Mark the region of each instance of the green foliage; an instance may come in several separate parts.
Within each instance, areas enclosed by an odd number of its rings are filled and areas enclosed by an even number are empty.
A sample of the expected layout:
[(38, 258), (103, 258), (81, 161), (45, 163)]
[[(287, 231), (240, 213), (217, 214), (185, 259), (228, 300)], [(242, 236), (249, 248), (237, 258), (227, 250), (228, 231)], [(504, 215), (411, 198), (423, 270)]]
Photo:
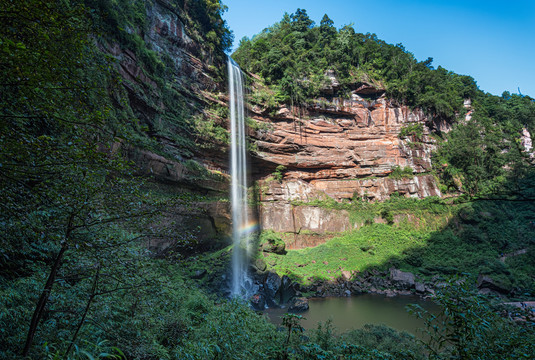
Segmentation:
[[(41, 358), (46, 352), (53, 357), (85, 356), (79, 352), (83, 338), (98, 345), (103, 338), (114, 338), (100, 328), (86, 328), (86, 321), (99, 306), (107, 307), (108, 295), (144, 286), (142, 266), (146, 256), (144, 248), (135, 247), (135, 243), (149, 236), (180, 242), (188, 233), (174, 233), (154, 218), (167, 206), (188, 206), (178, 199), (163, 200), (153, 196), (143, 188), (144, 179), (134, 177), (132, 166), (125, 158), (123, 143), (133, 142), (131, 127), (117, 120), (133, 115), (124, 109), (125, 101), (110, 59), (102, 54), (91, 36), (97, 24), (90, 22), (96, 12), (80, 1), (2, 1), (5, 25), (0, 31), (1, 75), (0, 88), (0, 194), (2, 201), (0, 246), (2, 250), (0, 258), (2, 303), (0, 309), (3, 335), (0, 341), (4, 357), (11, 358), (20, 355)], [(122, 4), (127, 11), (123, 14), (116, 12), (109, 20), (137, 22), (142, 13), (145, 17), (144, 2), (111, 2), (98, 2), (113, 8)], [(150, 70), (157, 73), (159, 68), (155, 67)]]
[(233, 36), (227, 25), (226, 21), (222, 17), (227, 10), (227, 6), (223, 5), (220, 0), (202, 0), (198, 1), (184, 0), (178, 2), (191, 19), (188, 24), (200, 34), (208, 43), (209, 49), (217, 56), (225, 51), (228, 51), (232, 45), (233, 40)]
[(286, 169), (287, 168), (283, 165), (278, 165), (276, 168), (275, 172), (272, 175), (273, 178), (280, 183), (281, 183), (284, 175), (283, 174)]
[(428, 351), (430, 359), (488, 359), (492, 358), (509, 359), (527, 359), (535, 356), (535, 338), (533, 330), (534, 324), (530, 321), (518, 324), (506, 318), (501, 317), (499, 309), (492, 305), (488, 299), (473, 292), (473, 285), (465, 279), (456, 278), (449, 280), (445, 288), (437, 292), (435, 302), (440, 305), (440, 314), (430, 314), (417, 305), (412, 306), (411, 311), (416, 315), (425, 319), (427, 339), (424, 343)]
[[(307, 335), (312, 336), (298, 338), (294, 336), (290, 342), (290, 336), (276, 359), (328, 359), (332, 360), (343, 359), (375, 359), (379, 360), (394, 359), (424, 359), (422, 347), (418, 345), (414, 338), (406, 333), (402, 333), (384, 326), (365, 326), (364, 329), (354, 330), (341, 336), (337, 335), (335, 330), (330, 321), (319, 323), (316, 330)], [(297, 333), (301, 332), (299, 324), (300, 315), (288, 314), (283, 319), (283, 324), (286, 328), (289, 336), (296, 327)]]
[(519, 141), (522, 127), (533, 128), (535, 121), (535, 103), (524, 97), (504, 94), (501, 98), (488, 95), (479, 97), (475, 105), (476, 109), (471, 121), (458, 124), (446, 137), (447, 141), (442, 143), (434, 157), (434, 164), (436, 171), (440, 173), (441, 179), (450, 190), (454, 189), (473, 197), (508, 198), (532, 198), (533, 170), (531, 160), (522, 147)]
[(259, 237), (259, 241), (262, 251), (283, 254), (285, 253), (285, 243), (278, 234), (271, 230), (266, 230), (261, 233)]
[(43, 358), (49, 360), (59, 360), (63, 359), (72, 360), (124, 360), (127, 358), (119, 348), (113, 346), (109, 346), (107, 341), (103, 340), (93, 344), (86, 341), (84, 342), (83, 347), (76, 346), (71, 355), (65, 353), (60, 350), (56, 350), (53, 344), (51, 346), (47, 343), (43, 344), (44, 351)]
[[(380, 203), (369, 203), (361, 200), (350, 203), (338, 203), (334, 201), (316, 201), (306, 204), (331, 209), (347, 210), (357, 229), (339, 234), (325, 243), (312, 248), (290, 250), (283, 256), (272, 254), (265, 259), (268, 266), (281, 274), (286, 274), (304, 283), (309, 283), (318, 279), (333, 280), (342, 276), (340, 269), (348, 271), (362, 271), (372, 268), (386, 268), (394, 266), (419, 274), (424, 277), (445, 276), (459, 273), (488, 274), (512, 290), (514, 295), (521, 296), (535, 292), (535, 284), (531, 275), (535, 269), (535, 265), (528, 255), (534, 248), (531, 223), (534, 219), (535, 208), (533, 202), (483, 201), (454, 203), (436, 198), (417, 199), (393, 196), (390, 200)], [(511, 254), (523, 249), (525, 253), (509, 257), (503, 262), (499, 260), (501, 254)]]
[(391, 173), (389, 175), (390, 178), (393, 178), (399, 180), (405, 178), (411, 178), (414, 176), (413, 171), (413, 169), (409, 166), (402, 168), (399, 166), (394, 166), (392, 169)]
[(413, 336), (405, 332), (399, 332), (393, 329), (383, 325), (374, 325), (367, 324), (363, 328), (352, 330), (342, 335), (341, 338), (346, 342), (359, 345), (369, 349), (374, 349), (394, 355), (398, 358), (409, 359), (424, 359), (424, 353), (422, 347)]
[[(231, 359), (272, 358), (284, 336), (275, 331), (275, 327), (243, 304), (222, 299), (213, 299), (204, 294), (194, 285), (184, 281), (177, 265), (152, 259), (135, 251), (142, 251), (142, 246), (121, 250), (121, 259), (114, 260), (114, 253), (105, 256), (98, 290), (80, 333), (76, 346), (70, 355), (72, 359), (84, 358), (87, 353), (97, 359), (107, 358), (102, 353), (121, 355), (115, 347), (119, 347), (126, 358), (143, 359), (149, 358), (170, 359), (180, 358), (207, 359), (218, 358)], [(55, 296), (47, 315), (47, 319), (38, 335), (32, 358), (64, 357), (80, 313), (87, 303), (87, 285), (93, 280), (84, 278), (84, 272), (77, 277), (63, 277), (55, 290)], [(2, 283), (0, 306), (0, 320), (2, 331), (0, 358), (16, 358), (16, 351), (20, 344), (17, 333), (23, 330), (27, 315), (31, 310), (32, 303), (16, 299), (31, 297), (33, 289), (13, 283)], [(81, 270), (74, 258), (64, 267)], [(35, 276), (22, 280), (27, 284)], [(104, 344), (103, 338), (109, 339)]]
[(262, 76), (273, 89), (279, 89), (283, 97), (283, 101), (294, 104), (302, 104), (319, 95), (321, 89), (331, 84), (325, 75), (328, 70), (334, 71), (340, 84), (339, 93), (344, 94), (350, 91), (353, 83), (366, 82), (386, 88), (389, 97), (414, 107), (420, 107), (430, 114), (452, 119), (462, 112), (463, 99), (473, 97), (477, 90), (475, 82), (471, 77), (459, 75), (448, 71), (441, 67), (434, 69), (431, 64), (433, 59), (420, 62), (400, 44), (391, 45), (379, 40), (375, 34), (358, 34), (350, 24), (337, 30), (329, 17), (325, 14), (319, 26), (315, 26), (304, 9), (299, 9), (293, 14), (284, 16), (282, 20), (251, 39), (243, 38), (233, 56), (244, 69)]
[(423, 124), (421, 123), (418, 123), (414, 124), (407, 124), (406, 126), (402, 127), (398, 135), (399, 138), (410, 137), (417, 141), (421, 141), (423, 137)]

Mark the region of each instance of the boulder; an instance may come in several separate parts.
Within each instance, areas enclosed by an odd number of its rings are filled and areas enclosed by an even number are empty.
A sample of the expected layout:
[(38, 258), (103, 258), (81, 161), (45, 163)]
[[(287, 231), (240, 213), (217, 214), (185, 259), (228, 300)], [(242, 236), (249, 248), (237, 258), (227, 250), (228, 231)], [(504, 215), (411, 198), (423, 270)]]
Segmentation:
[(478, 277), (477, 282), (477, 286), (479, 290), (488, 289), (495, 292), (502, 294), (506, 294), (510, 293), (511, 290), (509, 286), (491, 278), (490, 276), (481, 274)]
[(262, 272), (266, 270), (267, 266), (265, 262), (262, 258), (257, 258), (254, 263), (254, 267), (256, 271)]
[(415, 284), (415, 288), (416, 292), (421, 293), (425, 293), (426, 289), (425, 284), (420, 282), (416, 282)]
[(275, 298), (277, 293), (278, 293), (282, 283), (281, 279), (278, 274), (277, 274), (273, 272), (268, 272), (264, 282), (264, 291), (267, 297), (271, 299)]
[(396, 287), (404, 289), (409, 289), (414, 287), (415, 285), (415, 275), (409, 272), (404, 272), (400, 270), (396, 269), (390, 269), (390, 278)]
[(280, 292), (280, 298), (281, 304), (283, 304), (287, 302), (292, 298), (296, 296), (296, 293), (294, 284), (290, 279), (288, 276), (284, 275), (281, 279), (281, 284), (279, 294)]
[(298, 298), (294, 298), (289, 308), (289, 311), (296, 312), (301, 312), (306, 311), (310, 308), (309, 307), (308, 299), (304, 297), (300, 297)]
[(266, 241), (260, 245), (261, 252), (262, 251), (267, 253), (286, 254), (286, 250), (285, 249), (286, 245), (284, 241), (279, 237), (275, 234), (267, 234), (266, 237)]

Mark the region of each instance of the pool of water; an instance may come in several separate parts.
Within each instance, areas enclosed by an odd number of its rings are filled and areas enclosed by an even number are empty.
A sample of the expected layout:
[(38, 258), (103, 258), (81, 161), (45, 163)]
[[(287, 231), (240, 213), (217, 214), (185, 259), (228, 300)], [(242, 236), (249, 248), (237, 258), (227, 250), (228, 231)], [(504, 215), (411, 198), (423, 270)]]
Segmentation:
[[(420, 337), (418, 329), (424, 327), (424, 321), (407, 313), (406, 306), (410, 304), (416, 304), (433, 313), (438, 313), (439, 307), (430, 300), (424, 300), (415, 296), (404, 296), (390, 297), (374, 294), (365, 294), (357, 296), (347, 297), (313, 298), (309, 300), (310, 310), (299, 314), (305, 318), (300, 323), (306, 330), (317, 328), (318, 322), (324, 322), (331, 319), (334, 326), (341, 332), (362, 327), (366, 324), (383, 324), (398, 330), (403, 330)], [(283, 315), (287, 312), (287, 309), (267, 309), (266, 312), (270, 320), (277, 325), (281, 324)]]

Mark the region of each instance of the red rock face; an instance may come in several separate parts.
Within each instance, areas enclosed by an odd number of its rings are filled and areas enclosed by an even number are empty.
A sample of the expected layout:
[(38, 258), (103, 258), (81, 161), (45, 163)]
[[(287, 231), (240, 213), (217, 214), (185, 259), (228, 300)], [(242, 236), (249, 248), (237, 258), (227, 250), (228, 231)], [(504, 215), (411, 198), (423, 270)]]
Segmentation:
[[(259, 111), (253, 113), (253, 119), (257, 121), (260, 129), (250, 135), (256, 139), (257, 159), (253, 166), (259, 168), (260, 186), (260, 222), (263, 229), (271, 229), (278, 232), (293, 233), (295, 238), (290, 244), (296, 248), (322, 243), (334, 233), (350, 230), (360, 226), (350, 222), (347, 211), (327, 209), (306, 205), (311, 201), (331, 198), (340, 201), (358, 198), (382, 202), (395, 192), (404, 196), (421, 198), (441, 195), (434, 177), (428, 173), (431, 169), (431, 153), (435, 147), (435, 141), (430, 135), (429, 126), (436, 126), (437, 122), (426, 118), (422, 112), (411, 110), (403, 106), (395, 106), (383, 97), (370, 102), (355, 95), (351, 101), (333, 97), (330, 102), (318, 101), (324, 105), (313, 105), (297, 116), (287, 108), (281, 108), (274, 117), (266, 117)], [(414, 134), (402, 138), (400, 131), (410, 125), (418, 125), (424, 130), (420, 140)], [(399, 179), (388, 177), (395, 167), (412, 169), (413, 174)], [(268, 179), (278, 165), (285, 165), (284, 177), (281, 182)]]
[[(309, 187), (337, 200), (350, 199), (355, 196), (366, 197), (373, 200), (385, 200), (393, 191), (407, 196), (420, 197), (440, 195), (433, 177), (424, 174), (431, 170), (431, 153), (435, 146), (435, 140), (429, 136), (428, 119), (419, 111), (412, 111), (405, 107), (392, 106), (384, 97), (374, 101), (356, 100), (343, 100), (335, 97), (327, 107), (314, 106), (308, 109), (302, 117), (293, 116), (290, 110), (284, 108), (279, 111), (280, 116), (272, 118), (264, 117), (257, 113), (253, 118), (262, 124), (255, 134), (259, 160), (272, 164), (262, 176), (266, 177), (278, 165), (284, 165), (287, 169), (284, 175), (284, 181), (303, 180), (300, 191), (309, 192), (304, 187)], [(400, 132), (405, 126), (420, 124), (424, 130), (421, 140), (411, 137), (400, 137)], [(398, 180), (387, 177), (395, 167), (411, 168), (415, 176)]]

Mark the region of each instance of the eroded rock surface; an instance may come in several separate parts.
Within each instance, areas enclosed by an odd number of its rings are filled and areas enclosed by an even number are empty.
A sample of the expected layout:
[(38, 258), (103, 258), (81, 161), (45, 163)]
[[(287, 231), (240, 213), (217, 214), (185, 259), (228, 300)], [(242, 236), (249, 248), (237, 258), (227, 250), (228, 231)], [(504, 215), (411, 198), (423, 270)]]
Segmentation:
[[(288, 169), (285, 175), (286, 179), (318, 180), (349, 179), (388, 175), (395, 166), (412, 168), (415, 173), (425, 173), (431, 169), (430, 155), (435, 146), (435, 140), (429, 135), (432, 122), (420, 111), (412, 111), (404, 106), (395, 106), (383, 97), (373, 101), (367, 101), (363, 99), (349, 99), (333, 98), (325, 107), (315, 106), (309, 107), (304, 115), (297, 116), (284, 107), (278, 111), (279, 116), (269, 118), (257, 113), (253, 118), (259, 123), (259, 129), (254, 133), (259, 158), (274, 164), (283, 165)], [(421, 136), (416, 137), (407, 132), (406, 136), (399, 136), (403, 129), (409, 126), (421, 126)]]
[[(268, 116), (256, 107), (253, 116), (258, 125), (258, 130), (252, 132), (258, 150), (255, 164), (259, 167), (260, 187), (260, 223), (264, 229), (297, 234), (322, 234), (337, 233), (353, 229), (359, 225), (351, 225), (348, 212), (307, 205), (312, 202), (333, 199), (337, 201), (354, 201), (358, 199), (373, 201), (385, 201), (393, 192), (408, 197), (424, 198), (430, 196), (442, 196), (435, 179), (431, 174), (431, 153), (435, 148), (435, 139), (430, 135), (432, 131), (447, 131), (449, 126), (438, 119), (427, 118), (421, 111), (393, 104), (382, 95), (384, 91), (362, 83), (349, 100), (333, 96), (321, 99), (298, 113), (288, 107), (281, 107), (274, 116)], [(284, 166), (281, 181), (273, 180), (271, 175), (279, 165)], [(404, 169), (403, 176), (389, 176), (396, 168)]]

